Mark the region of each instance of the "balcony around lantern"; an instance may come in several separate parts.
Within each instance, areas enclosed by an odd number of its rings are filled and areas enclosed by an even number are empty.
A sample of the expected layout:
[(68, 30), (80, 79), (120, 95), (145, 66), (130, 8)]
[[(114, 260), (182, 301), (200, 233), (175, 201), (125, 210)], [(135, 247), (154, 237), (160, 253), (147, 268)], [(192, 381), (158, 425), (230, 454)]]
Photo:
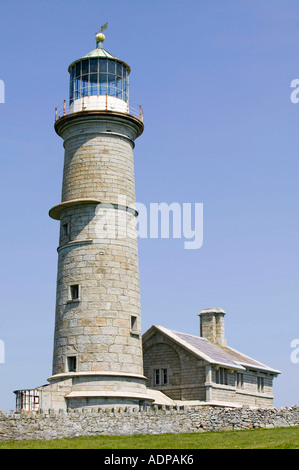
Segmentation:
[(131, 115), (143, 121), (143, 115), (142, 106), (135, 103), (132, 104), (132, 101), (128, 99), (127, 102), (125, 102), (113, 96), (108, 95), (108, 93), (105, 95), (89, 95), (85, 96), (83, 93), (82, 97), (76, 99), (72, 101), (70, 100), (65, 100), (59, 107), (55, 108), (55, 121), (62, 117), (72, 113), (77, 113), (77, 112), (94, 110), (95, 111), (111, 111), (123, 113)]

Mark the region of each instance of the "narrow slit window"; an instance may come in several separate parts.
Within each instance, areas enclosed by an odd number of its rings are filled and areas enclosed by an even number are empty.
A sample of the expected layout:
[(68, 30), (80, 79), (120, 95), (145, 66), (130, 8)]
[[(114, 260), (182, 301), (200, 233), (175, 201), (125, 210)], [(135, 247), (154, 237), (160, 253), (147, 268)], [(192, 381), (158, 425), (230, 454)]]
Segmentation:
[(69, 223), (64, 223), (62, 226), (62, 232), (63, 236), (68, 236), (69, 234)]
[(262, 377), (257, 377), (258, 391), (260, 392), (264, 392), (264, 378)]
[(236, 373), (236, 384), (237, 388), (243, 389), (244, 385), (244, 378), (242, 373)]
[(131, 318), (131, 329), (132, 331), (136, 331), (137, 329), (137, 317), (132, 315)]
[(160, 369), (155, 369), (154, 374), (155, 372), (155, 385), (160, 385)]
[(79, 300), (79, 284), (75, 284), (70, 286), (70, 296), (71, 300)]

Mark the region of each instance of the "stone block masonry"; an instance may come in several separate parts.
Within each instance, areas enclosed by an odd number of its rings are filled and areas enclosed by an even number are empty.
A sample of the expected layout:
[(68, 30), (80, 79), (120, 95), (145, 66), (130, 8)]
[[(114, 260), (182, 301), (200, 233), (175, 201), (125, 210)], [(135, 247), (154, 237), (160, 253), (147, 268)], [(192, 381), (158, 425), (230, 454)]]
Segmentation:
[(48, 380), (51, 385), (39, 388), (41, 409), (68, 409), (89, 407), (114, 406), (139, 406), (153, 401), (146, 391), (146, 378), (143, 374), (140, 299), (135, 192), (134, 161), (133, 151), (135, 139), (143, 132), (143, 122), (128, 114), (93, 110), (86, 112), (70, 113), (55, 121), (55, 130), (64, 142), (65, 153), (61, 202), (50, 210), (50, 216), (60, 221), (55, 325), (52, 376)]
[(101, 408), (75, 410), (67, 412), (50, 410), (41, 413), (31, 412), (26, 412), (6, 414), (0, 411), (0, 441), (13, 440), (43, 439), (47, 440), (66, 437), (71, 438), (81, 436), (114, 435), (152, 434), (173, 433), (195, 433), (207, 431), (233, 430), (299, 426), (299, 407), (295, 406), (287, 408), (251, 409), (249, 407), (233, 408), (213, 406), (151, 406), (132, 409), (120, 408), (105, 409)]

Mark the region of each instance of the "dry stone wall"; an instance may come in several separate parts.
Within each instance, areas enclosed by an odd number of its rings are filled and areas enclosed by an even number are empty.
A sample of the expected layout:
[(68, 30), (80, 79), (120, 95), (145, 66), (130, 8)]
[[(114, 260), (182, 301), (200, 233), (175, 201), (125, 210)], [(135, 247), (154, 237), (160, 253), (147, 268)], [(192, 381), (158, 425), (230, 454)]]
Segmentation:
[(156, 434), (167, 433), (187, 433), (209, 431), (250, 429), (262, 427), (268, 428), (294, 426), (299, 426), (299, 407), (295, 406), (287, 408), (251, 409), (249, 407), (233, 408), (197, 406), (193, 407), (151, 406), (132, 410), (119, 408), (115, 409), (105, 409), (99, 408), (78, 410), (67, 412), (50, 410), (46, 413), (26, 412), (5, 414), (0, 411), (0, 440), (53, 439), (67, 437), (109, 435)]

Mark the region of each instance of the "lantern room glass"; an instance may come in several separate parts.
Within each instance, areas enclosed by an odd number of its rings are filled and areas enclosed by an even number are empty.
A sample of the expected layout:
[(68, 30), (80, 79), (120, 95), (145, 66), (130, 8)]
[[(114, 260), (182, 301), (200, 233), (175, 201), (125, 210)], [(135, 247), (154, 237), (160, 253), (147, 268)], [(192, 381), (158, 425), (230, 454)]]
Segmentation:
[(72, 104), (74, 100), (87, 96), (107, 95), (113, 96), (127, 102), (128, 94), (128, 75), (127, 68), (121, 63), (115, 60), (99, 58), (93, 58), (89, 59), (85, 59), (74, 64), (70, 71), (70, 92), (69, 96), (70, 100), (70, 104)]

